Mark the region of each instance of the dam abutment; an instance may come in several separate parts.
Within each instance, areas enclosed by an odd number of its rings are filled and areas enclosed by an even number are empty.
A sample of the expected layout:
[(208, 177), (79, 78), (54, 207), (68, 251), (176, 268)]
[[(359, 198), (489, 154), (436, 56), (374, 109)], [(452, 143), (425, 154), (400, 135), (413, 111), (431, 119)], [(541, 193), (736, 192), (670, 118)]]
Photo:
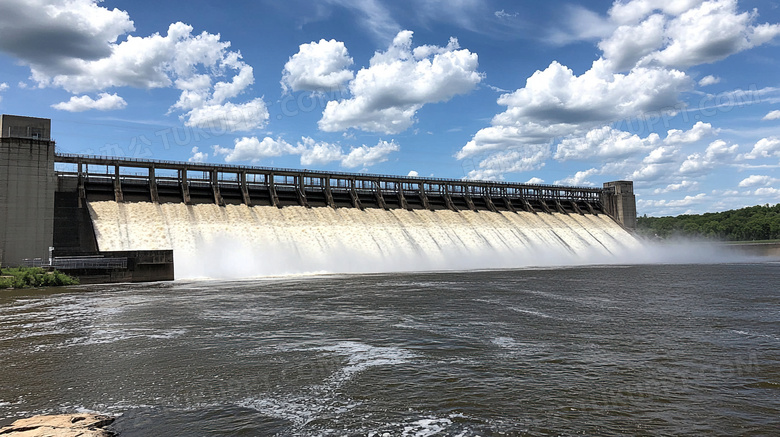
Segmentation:
[(50, 120), (40, 118), (15, 116), (2, 114), (0, 118), (0, 265), (20, 265), (25, 258), (47, 257), (53, 242), (54, 214), (54, 199), (56, 184), (54, 168), (55, 152), (55, 144), (50, 137)]
[(637, 224), (636, 199), (633, 190), (633, 181), (614, 181), (604, 183), (604, 189), (602, 192), (602, 203), (607, 213), (626, 229), (635, 230)]

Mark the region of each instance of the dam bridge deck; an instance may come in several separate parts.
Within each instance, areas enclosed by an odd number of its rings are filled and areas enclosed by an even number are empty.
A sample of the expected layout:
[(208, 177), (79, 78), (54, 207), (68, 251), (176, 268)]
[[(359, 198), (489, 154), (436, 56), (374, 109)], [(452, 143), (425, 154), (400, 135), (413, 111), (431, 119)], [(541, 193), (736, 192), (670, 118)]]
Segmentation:
[(55, 168), (61, 190), (77, 192), (79, 200), (102, 201), (176, 203), (194, 204), (213, 203), (223, 206), (229, 204), (263, 205), (280, 207), (294, 205), (309, 207), (320, 206), (361, 208), (496, 211), (558, 212), (566, 214), (589, 214), (610, 213), (605, 206), (609, 188), (575, 187), (484, 181), (394, 176), (360, 173), (346, 173), (247, 166), (92, 156), (57, 153), (55, 157)]

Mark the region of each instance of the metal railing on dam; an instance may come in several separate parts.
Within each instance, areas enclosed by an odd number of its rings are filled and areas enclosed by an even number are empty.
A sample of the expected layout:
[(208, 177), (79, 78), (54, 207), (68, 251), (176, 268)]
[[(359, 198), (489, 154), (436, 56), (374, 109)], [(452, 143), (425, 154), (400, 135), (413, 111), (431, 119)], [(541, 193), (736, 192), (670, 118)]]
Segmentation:
[(60, 190), (77, 190), (81, 199), (127, 202), (144, 201), (163, 203), (167, 202), (261, 205), (282, 207), (287, 205), (368, 208), (438, 209), (506, 211), (551, 212), (586, 214), (611, 213), (605, 206), (613, 188), (575, 187), (549, 185), (417, 177), (277, 168), (94, 156), (57, 153), (55, 159)]
[(105, 257), (97, 255), (95, 256), (65, 257), (55, 257), (47, 260), (39, 258), (31, 259), (25, 259), (22, 264), (27, 267), (42, 267), (66, 270), (83, 269), (122, 269), (127, 268), (128, 261), (128, 257)]

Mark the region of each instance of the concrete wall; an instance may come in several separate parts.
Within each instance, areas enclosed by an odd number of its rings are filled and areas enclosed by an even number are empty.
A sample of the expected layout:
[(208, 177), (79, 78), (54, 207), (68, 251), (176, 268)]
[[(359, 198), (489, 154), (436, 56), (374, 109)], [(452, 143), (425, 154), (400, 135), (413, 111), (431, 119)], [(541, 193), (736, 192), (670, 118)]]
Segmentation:
[(63, 272), (77, 277), (82, 284), (106, 283), (174, 281), (174, 262), (172, 250), (144, 250), (140, 251), (125, 251), (99, 252), (95, 253), (108, 258), (127, 258), (127, 268), (75, 268), (71, 269), (65, 268), (59, 268)]
[(619, 223), (628, 229), (636, 229), (637, 224), (636, 203), (636, 199), (633, 190), (633, 181), (614, 181), (605, 183), (602, 202), (608, 214)]
[[(48, 258), (48, 251), (53, 242), (54, 198), (56, 183), (54, 168), (54, 142), (27, 138), (13, 138), (1, 137), (0, 142), (0, 262), (3, 266), (18, 265), (26, 258)], [(3, 122), (8, 117), (4, 115)]]
[(51, 140), (51, 120), (43, 118), (21, 116), (2, 114), (0, 117), (0, 137), (13, 138), (31, 138), (41, 140)]

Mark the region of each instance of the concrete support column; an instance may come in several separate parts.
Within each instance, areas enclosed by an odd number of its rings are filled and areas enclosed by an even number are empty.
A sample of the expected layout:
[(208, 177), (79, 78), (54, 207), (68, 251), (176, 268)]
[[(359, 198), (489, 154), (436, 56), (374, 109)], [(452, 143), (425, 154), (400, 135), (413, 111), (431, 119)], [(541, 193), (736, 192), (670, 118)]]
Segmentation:
[(378, 181), (374, 181), (375, 190), (375, 194), (379, 208), (387, 210), (388, 209), (385, 202), (381, 189), (380, 183)]
[(215, 203), (220, 206), (224, 206), (225, 204), (220, 192), (219, 183), (219, 172), (216, 168), (210, 172), (210, 183), (213, 192)]
[(402, 209), (409, 209), (407, 200), (406, 200), (403, 189), (403, 183), (399, 182), (396, 182), (397, 193), (398, 195), (400, 205)]
[(523, 206), (526, 211), (530, 213), (536, 214), (536, 212), (534, 208), (531, 205), (526, 198), (523, 198), (522, 200)]
[(449, 191), (449, 185), (444, 184), (443, 187), (443, 191), (444, 190), (443, 194), (447, 207), (453, 211), (458, 212), (457, 208), (454, 204), (451, 198)]
[(150, 196), (153, 203), (159, 203), (159, 198), (156, 181), (155, 167), (153, 166), (148, 169), (149, 175), (149, 182)]
[(269, 196), (272, 206), (279, 207), (279, 203), (278, 196), (275, 189), (274, 177), (273, 173), (266, 174), (266, 180), (269, 192)]
[(123, 202), (123, 195), (121, 186), (120, 167), (119, 165), (115, 165), (114, 181), (115, 201), (118, 202)]
[(556, 197), (554, 200), (554, 201), (557, 212), (562, 213), (560, 214), (568, 215), (567, 213), (560, 202)]
[(468, 208), (472, 211), (477, 211), (475, 204), (473, 202), (469, 188), (464, 186), (464, 198), (466, 202)]
[(251, 199), (249, 195), (247, 183), (247, 173), (244, 171), (238, 173), (238, 177), (244, 203), (248, 206), (252, 206)]
[(424, 210), (425, 209), (430, 209), (430, 205), (425, 191), (425, 185), (422, 181), (418, 184), (419, 192), (419, 196), (423, 205)]
[(507, 209), (512, 212), (516, 213), (517, 211), (513, 204), (512, 203), (510, 198), (508, 197), (503, 197), (504, 204)]
[(323, 187), (325, 195), (327, 205), (333, 208), (336, 208), (335, 202), (334, 202), (330, 183), (331, 179), (326, 177), (323, 180), (324, 187)]
[(354, 207), (362, 210), (363, 209), (356, 190), (356, 183), (355, 179), (350, 179), (350, 193), (353, 201), (353, 205)]
[(305, 176), (301, 175), (295, 177), (296, 181), (296, 190), (298, 198), (298, 201), (301, 206), (308, 207), (308, 204), (305, 191)]
[(77, 185), (78, 195), (78, 207), (81, 208), (86, 200), (86, 193), (84, 177), (84, 173), (81, 162), (77, 163), (78, 179)]
[(498, 211), (493, 202), (491, 198), (491, 194), (488, 188), (483, 188), (483, 198), (486, 205), (490, 211), (494, 212), (498, 212)]
[(182, 169), (178, 171), (179, 173), (179, 178), (181, 187), (183, 203), (187, 204), (191, 204), (191, 200), (189, 190), (189, 186), (187, 178), (187, 169)]

